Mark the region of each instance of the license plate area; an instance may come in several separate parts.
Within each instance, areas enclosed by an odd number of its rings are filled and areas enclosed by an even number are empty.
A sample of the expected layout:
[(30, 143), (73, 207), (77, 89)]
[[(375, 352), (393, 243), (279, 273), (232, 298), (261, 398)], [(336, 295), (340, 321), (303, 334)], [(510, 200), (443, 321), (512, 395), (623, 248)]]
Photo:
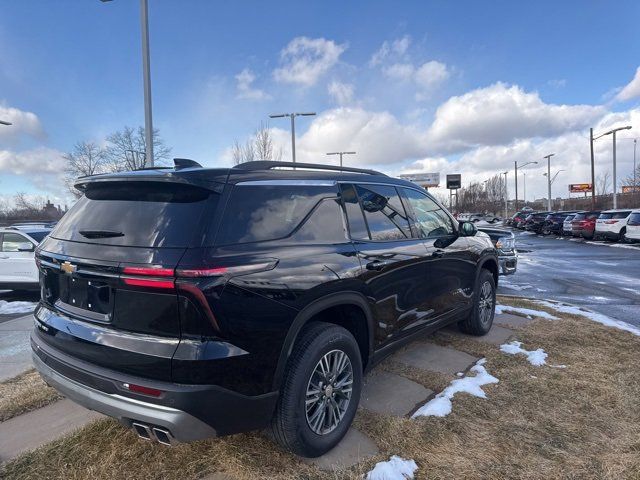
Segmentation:
[(59, 278), (60, 294), (58, 302), (62, 309), (74, 314), (100, 321), (110, 321), (112, 310), (113, 312), (113, 294), (111, 285), (106, 281), (101, 280), (89, 279), (74, 276), (62, 275)]

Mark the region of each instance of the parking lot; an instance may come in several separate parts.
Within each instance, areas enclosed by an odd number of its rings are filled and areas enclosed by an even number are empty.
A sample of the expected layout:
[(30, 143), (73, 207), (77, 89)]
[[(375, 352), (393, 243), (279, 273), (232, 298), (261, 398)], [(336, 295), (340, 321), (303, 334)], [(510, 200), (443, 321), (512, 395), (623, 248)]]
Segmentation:
[(632, 324), (640, 327), (638, 312), (640, 301), (640, 244), (633, 245), (618, 243), (595, 242), (567, 237), (545, 236), (515, 230), (516, 242), (519, 253), (518, 270), (514, 275), (502, 278), (499, 288), (499, 293), (542, 299), (551, 299), (575, 304)]

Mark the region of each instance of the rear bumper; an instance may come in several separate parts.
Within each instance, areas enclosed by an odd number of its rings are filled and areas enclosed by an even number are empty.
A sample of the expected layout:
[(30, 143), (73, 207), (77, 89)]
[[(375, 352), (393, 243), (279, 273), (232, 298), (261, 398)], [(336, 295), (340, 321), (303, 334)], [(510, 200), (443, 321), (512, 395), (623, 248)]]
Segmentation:
[[(122, 374), (78, 360), (56, 350), (39, 339), (38, 331), (32, 331), (31, 338), (34, 366), (48, 384), (73, 401), (87, 408), (117, 419), (126, 426), (130, 427), (135, 423), (166, 429), (176, 442), (186, 442), (263, 428), (269, 423), (277, 400), (277, 392), (252, 397), (243, 395), (217, 386), (207, 385), (188, 385), (154, 381)], [(162, 394), (158, 398), (129, 392), (123, 387), (126, 383), (140, 385), (161, 390)]]
[(606, 239), (617, 240), (620, 238), (620, 234), (618, 232), (608, 231), (602, 231), (596, 230), (594, 234), (595, 238), (601, 238)]

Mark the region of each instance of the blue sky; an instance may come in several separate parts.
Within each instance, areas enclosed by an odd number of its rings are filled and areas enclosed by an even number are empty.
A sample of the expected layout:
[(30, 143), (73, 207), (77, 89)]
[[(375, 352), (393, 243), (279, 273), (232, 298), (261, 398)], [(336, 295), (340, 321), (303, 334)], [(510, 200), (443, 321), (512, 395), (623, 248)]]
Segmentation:
[[(584, 137), (589, 128), (636, 121), (628, 136), (640, 136), (640, 77), (633, 83), (640, 60), (638, 29), (640, 2), (605, 2), (421, 1), (409, 2), (222, 2), (149, 0), (154, 121), (175, 156), (193, 158), (207, 165), (228, 165), (230, 144), (247, 137), (271, 112), (314, 110), (317, 118), (299, 120), (299, 159), (320, 162), (326, 150), (359, 149), (356, 164), (379, 167), (391, 173), (422, 170), (446, 173), (462, 171), (466, 180), (484, 179), (515, 160), (536, 159), (555, 149), (558, 167), (574, 173), (558, 181), (565, 184), (586, 181)], [(0, 112), (17, 109), (24, 124), (0, 129), (0, 194), (9, 195), (19, 190), (66, 199), (58, 174), (65, 165), (60, 156), (80, 140), (102, 141), (113, 130), (143, 124), (139, 5), (133, 0), (34, 1), (4, 2), (0, 9)], [(288, 123), (271, 120), (275, 137), (288, 154)], [(544, 195), (542, 170), (528, 177), (528, 190)], [(597, 145), (602, 172), (609, 168), (610, 145)], [(630, 142), (621, 142), (621, 167), (630, 169)]]

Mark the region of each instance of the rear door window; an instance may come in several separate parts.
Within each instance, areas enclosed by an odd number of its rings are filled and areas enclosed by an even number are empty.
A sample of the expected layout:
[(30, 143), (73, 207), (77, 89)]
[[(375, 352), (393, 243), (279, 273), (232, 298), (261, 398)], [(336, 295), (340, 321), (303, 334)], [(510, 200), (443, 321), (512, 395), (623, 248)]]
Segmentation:
[(226, 245), (274, 240), (290, 237), (306, 241), (320, 242), (345, 240), (342, 217), (337, 200), (337, 187), (321, 185), (248, 185), (238, 184), (233, 189), (229, 198), (215, 243), (219, 245)]
[(25, 237), (17, 233), (4, 233), (1, 246), (2, 252), (19, 252), (19, 249), (27, 244), (32, 245), (32, 243)]
[(403, 240), (411, 237), (408, 218), (395, 187), (386, 185), (355, 185), (356, 191), (361, 204), (372, 240), (377, 241)]
[(640, 213), (632, 213), (629, 218), (628, 221), (628, 225), (635, 226), (639, 226), (640, 224)]
[(200, 228), (203, 214), (209, 198), (217, 202), (218, 194), (193, 186), (152, 182), (116, 182), (108, 184), (90, 184), (84, 195), (61, 220), (50, 235), (54, 238), (88, 243), (144, 247), (188, 247), (195, 233)]
[(425, 194), (412, 189), (407, 189), (401, 188), (400, 190), (407, 201), (414, 217), (415, 227), (419, 238), (429, 238), (443, 236), (448, 236), (454, 234), (454, 227), (450, 217), (447, 214), (435, 201)]

